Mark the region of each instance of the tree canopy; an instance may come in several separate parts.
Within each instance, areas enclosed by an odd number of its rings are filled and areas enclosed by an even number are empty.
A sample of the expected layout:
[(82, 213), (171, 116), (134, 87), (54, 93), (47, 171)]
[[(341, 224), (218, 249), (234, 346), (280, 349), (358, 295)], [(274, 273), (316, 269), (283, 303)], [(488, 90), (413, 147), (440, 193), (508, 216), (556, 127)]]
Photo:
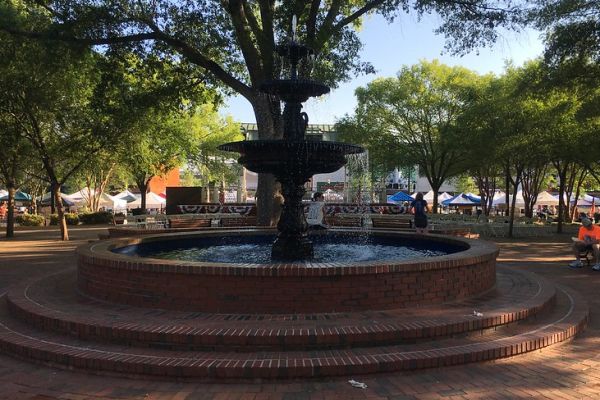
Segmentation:
[[(206, 85), (219, 87), (223, 92), (237, 92), (246, 98), (253, 107), (261, 139), (282, 137), (282, 111), (279, 99), (261, 93), (259, 89), (263, 82), (279, 77), (283, 66), (274, 51), (275, 45), (290, 36), (292, 14), (298, 16), (299, 38), (313, 48), (319, 56), (316, 63), (303, 66), (303, 72), (334, 86), (356, 74), (373, 72), (372, 66), (358, 57), (361, 44), (356, 33), (364, 16), (377, 12), (390, 20), (411, 10), (417, 14), (436, 13), (442, 18), (439, 32), (449, 37), (449, 47), (460, 53), (494, 40), (498, 26), (513, 26), (519, 16), (509, 0), (480, 0), (473, 2), (458, 0), (352, 0), (275, 2), (270, 0), (181, 1), (159, 0), (153, 2), (93, 0), (61, 0), (40, 2), (33, 0), (3, 0), (1, 7), (0, 31), (37, 38), (50, 38), (87, 45), (97, 45), (130, 49), (143, 59), (154, 57), (176, 61), (193, 76)], [(269, 224), (274, 213), (274, 177), (262, 174), (259, 178), (259, 223)], [(48, 16), (52, 23), (36, 27), (21, 24), (14, 11), (18, 7), (31, 13)]]
[(365, 145), (370, 150), (370, 155), (392, 166), (403, 165), (417, 165), (421, 174), (426, 176), (436, 195), (434, 199), (434, 211), (437, 206), (437, 192), (445, 180), (457, 175), (464, 170), (465, 139), (468, 133), (463, 131), (459, 123), (461, 115), (470, 107), (475, 99), (473, 95), (478, 76), (473, 72), (461, 67), (449, 67), (436, 61), (431, 62), (424, 61), (411, 67), (404, 67), (395, 78), (378, 79), (355, 91), (358, 102), (355, 116), (344, 119), (338, 127), (345, 137)]

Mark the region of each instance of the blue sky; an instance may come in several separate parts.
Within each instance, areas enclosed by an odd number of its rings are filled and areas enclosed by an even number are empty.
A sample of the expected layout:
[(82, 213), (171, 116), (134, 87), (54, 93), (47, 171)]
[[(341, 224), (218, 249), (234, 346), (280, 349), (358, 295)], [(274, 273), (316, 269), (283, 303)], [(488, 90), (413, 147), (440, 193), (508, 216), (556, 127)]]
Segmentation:
[[(362, 60), (371, 62), (377, 71), (375, 75), (358, 76), (349, 82), (343, 83), (329, 94), (316, 99), (309, 100), (303, 109), (308, 113), (311, 123), (319, 123), (326, 124), (333, 123), (345, 114), (352, 114), (355, 104), (354, 90), (359, 86), (363, 86), (377, 77), (392, 77), (405, 65), (412, 65), (423, 59), (429, 60), (438, 59), (447, 65), (461, 65), (482, 74), (490, 72), (501, 74), (507, 60), (511, 60), (515, 65), (519, 65), (542, 54), (543, 46), (538, 33), (530, 30), (518, 33), (512, 32), (503, 32), (498, 42), (489, 48), (481, 48), (462, 57), (443, 54), (445, 37), (433, 34), (433, 30), (439, 25), (437, 16), (428, 16), (419, 22), (413, 15), (404, 15), (391, 25), (379, 16), (368, 17), (359, 35), (364, 45), (361, 54)], [(221, 114), (231, 114), (238, 122), (256, 122), (251, 107), (244, 98), (238, 96), (227, 99), (227, 106), (221, 110)]]

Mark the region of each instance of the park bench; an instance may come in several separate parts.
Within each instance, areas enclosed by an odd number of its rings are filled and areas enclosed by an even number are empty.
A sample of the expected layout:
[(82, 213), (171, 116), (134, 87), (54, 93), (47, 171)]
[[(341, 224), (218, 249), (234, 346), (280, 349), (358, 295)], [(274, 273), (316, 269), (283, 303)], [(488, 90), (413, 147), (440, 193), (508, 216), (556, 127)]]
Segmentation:
[(326, 225), (331, 226), (354, 227), (362, 227), (362, 215), (354, 215), (336, 214), (334, 215), (325, 217), (325, 221)]
[(256, 216), (234, 216), (230, 217), (221, 217), (221, 227), (229, 227), (252, 226), (256, 226), (257, 222)]
[(211, 219), (207, 218), (169, 218), (169, 228), (202, 228), (211, 226)]
[(413, 230), (412, 217), (396, 216), (387, 216), (379, 215), (377, 216), (371, 216), (372, 228), (379, 229), (407, 230)]

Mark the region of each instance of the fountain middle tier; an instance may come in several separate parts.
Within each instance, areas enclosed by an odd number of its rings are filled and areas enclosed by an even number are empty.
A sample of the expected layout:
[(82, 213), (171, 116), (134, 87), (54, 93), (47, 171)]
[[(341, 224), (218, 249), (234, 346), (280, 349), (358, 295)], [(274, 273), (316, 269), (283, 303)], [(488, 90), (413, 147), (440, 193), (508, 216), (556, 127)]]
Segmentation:
[(299, 178), (308, 180), (313, 174), (334, 172), (346, 164), (345, 155), (362, 153), (364, 149), (360, 146), (344, 143), (313, 140), (296, 141), (280, 140), (252, 140), (228, 143), (222, 145), (218, 148), (225, 151), (237, 152), (241, 154), (238, 162), (243, 165), (249, 170), (258, 173), (271, 173), (279, 177), (288, 177), (303, 175)]

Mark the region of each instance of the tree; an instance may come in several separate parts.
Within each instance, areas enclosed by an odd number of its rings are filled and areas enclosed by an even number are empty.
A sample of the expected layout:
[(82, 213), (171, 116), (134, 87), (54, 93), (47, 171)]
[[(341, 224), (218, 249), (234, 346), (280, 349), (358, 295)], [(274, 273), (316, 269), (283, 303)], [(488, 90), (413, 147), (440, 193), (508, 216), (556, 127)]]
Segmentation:
[[(159, 54), (164, 58), (183, 60), (197, 68), (190, 73), (203, 78), (204, 83), (220, 85), (227, 92), (237, 92), (248, 100), (254, 109), (260, 139), (282, 138), (282, 112), (279, 100), (260, 91), (261, 84), (278, 77), (282, 71), (274, 50), (277, 42), (288, 36), (292, 14), (298, 15), (300, 37), (320, 55), (318, 63), (303, 66), (304, 72), (335, 86), (356, 73), (372, 72), (372, 66), (357, 58), (361, 45), (354, 30), (360, 27), (362, 16), (374, 13), (382, 14), (390, 21), (402, 13), (413, 9), (420, 15), (437, 11), (443, 20), (439, 32), (455, 39), (448, 45), (457, 51), (465, 51), (496, 39), (495, 29), (499, 26), (511, 26), (519, 17), (509, 1), (496, 0), (467, 2), (461, 0), (409, 1), (402, 0), (318, 1), (277, 2), (265, 0), (225, 0), (221, 2), (205, 2), (160, 0), (148, 3), (126, 0), (121, 2), (84, 0), (46, 1), (25, 0), (22, 4), (31, 13), (41, 13), (51, 16), (53, 24), (46, 28), (22, 28), (12, 17), (16, 4), (6, 0), (4, 14), (10, 17), (0, 20), (0, 29), (10, 33), (39, 38), (43, 37), (89, 45), (127, 46), (142, 54)], [(258, 223), (264, 225), (269, 224), (274, 213), (274, 178), (270, 175), (260, 175), (258, 186)]]
[[(10, 114), (10, 107), (6, 107), (6, 103), (2, 102), (0, 106), (0, 183), (1, 181), (8, 190), (6, 237), (14, 237), (14, 217), (15, 195), (17, 190), (27, 182), (28, 172), (31, 172), (40, 167), (33, 156), (33, 150), (29, 142), (21, 136), (19, 126), (15, 122)], [(0, 84), (0, 97), (3, 97), (7, 94), (3, 92), (5, 88), (2, 81)]]
[(529, 23), (533, 23), (536, 28), (546, 31), (546, 59), (554, 64), (562, 64), (566, 61), (573, 60), (592, 60), (596, 63), (600, 62), (600, 5), (594, 1), (558, 0), (536, 0), (527, 15)]
[(68, 241), (68, 233), (61, 200), (59, 196), (59, 188), (80, 168), (90, 155), (96, 152), (106, 144), (107, 132), (90, 108), (90, 99), (98, 77), (94, 69), (95, 57), (89, 51), (57, 42), (42, 42), (8, 36), (2, 33), (0, 63), (5, 111), (18, 130), (19, 135), (27, 140), (40, 161), (51, 189), (58, 213), (62, 239)]
[(503, 87), (500, 79), (492, 75), (482, 77), (474, 92), (475, 100), (471, 107), (462, 114), (459, 122), (465, 132), (469, 132), (469, 141), (466, 147), (465, 161), (468, 174), (472, 177), (480, 195), (483, 214), (488, 216), (492, 207), (494, 194), (499, 186), (503, 168), (500, 158), (501, 121), (499, 115), (501, 104)]
[(237, 182), (241, 172), (241, 165), (228, 163), (231, 158), (231, 153), (218, 150), (218, 146), (223, 143), (241, 140), (244, 138), (239, 125), (230, 117), (221, 118), (212, 104), (206, 104), (198, 107), (188, 122), (190, 134), (196, 138), (196, 145), (188, 152), (188, 161), (200, 174), (200, 183), (206, 186), (212, 182), (232, 183)]
[(473, 100), (473, 82), (477, 81), (477, 75), (463, 67), (448, 67), (436, 61), (430, 62), (424, 61), (417, 65), (403, 68), (396, 78), (378, 79), (368, 84), (366, 88), (357, 88), (356, 93), (358, 103), (354, 119), (345, 121), (345, 126), (353, 120), (353, 130), (362, 133), (363, 139), (360, 143), (365, 144), (369, 150), (369, 154), (380, 159), (390, 159), (394, 158), (419, 167), (419, 172), (426, 177), (434, 192), (433, 209), (437, 212), (437, 196), (440, 188), (444, 181), (459, 174), (464, 171), (465, 134), (459, 125), (460, 116), (470, 107)]
[(120, 155), (120, 159), (129, 171), (130, 175), (141, 193), (141, 209), (145, 211), (146, 207), (146, 195), (151, 179), (156, 176), (163, 177), (170, 171), (183, 165), (187, 158), (187, 151), (194, 146), (193, 139), (188, 133), (183, 116), (176, 113), (165, 112), (162, 116), (159, 112), (149, 112), (147, 121), (140, 121), (135, 130), (131, 130)]

